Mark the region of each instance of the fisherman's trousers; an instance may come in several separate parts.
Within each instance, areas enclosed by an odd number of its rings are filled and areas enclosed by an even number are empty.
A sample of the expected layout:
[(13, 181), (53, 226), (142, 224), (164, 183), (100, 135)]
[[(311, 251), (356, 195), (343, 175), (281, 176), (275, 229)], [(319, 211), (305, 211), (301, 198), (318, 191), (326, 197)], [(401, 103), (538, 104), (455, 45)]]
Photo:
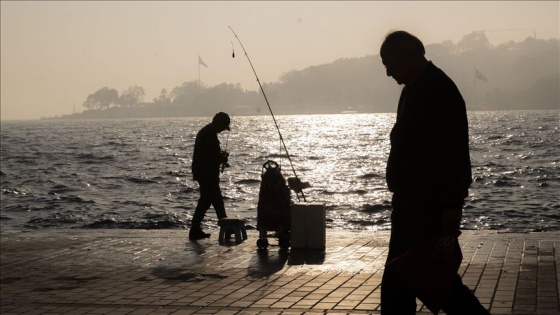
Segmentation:
[(199, 228), (207, 210), (211, 207), (212, 205), (216, 213), (218, 219), (225, 218), (226, 214), (223, 198), (219, 185), (219, 178), (215, 179), (211, 179), (197, 180), (199, 184), (200, 192), (200, 196), (192, 221), (191, 228)]

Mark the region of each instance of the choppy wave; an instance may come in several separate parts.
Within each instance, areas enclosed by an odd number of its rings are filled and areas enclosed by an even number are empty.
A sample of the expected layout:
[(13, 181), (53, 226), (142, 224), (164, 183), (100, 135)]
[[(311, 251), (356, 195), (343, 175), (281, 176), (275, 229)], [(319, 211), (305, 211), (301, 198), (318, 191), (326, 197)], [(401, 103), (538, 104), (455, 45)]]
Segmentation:
[[(198, 197), (198, 184), (192, 180), (190, 169), (191, 158), (196, 132), (211, 118), (179, 118), (167, 119), (3, 122), (1, 126), (0, 224), (4, 227), (31, 229), (61, 228), (172, 229), (188, 228)], [(560, 213), (560, 157), (558, 111), (513, 111), (509, 112), (469, 112), (474, 183), (466, 202), (463, 228), (517, 231), (550, 231), (559, 229)], [(389, 149), (388, 135), (394, 119), (394, 114), (358, 114), (344, 115), (278, 116), (278, 122), (298, 177), (312, 186), (304, 191), (307, 200), (326, 204), (328, 226), (333, 228), (375, 230), (390, 228), (391, 196), (384, 185), (385, 165)], [(268, 117), (237, 117), (227, 140), (231, 167), (220, 177), (229, 217), (246, 217), (250, 226), (256, 226), (258, 196), (263, 163), (270, 159), (279, 162), (286, 177), (292, 176), (292, 166), (280, 146), (277, 132)], [(211, 208), (205, 220), (206, 228), (215, 228), (217, 220)], [(293, 202), (299, 200), (292, 194)]]

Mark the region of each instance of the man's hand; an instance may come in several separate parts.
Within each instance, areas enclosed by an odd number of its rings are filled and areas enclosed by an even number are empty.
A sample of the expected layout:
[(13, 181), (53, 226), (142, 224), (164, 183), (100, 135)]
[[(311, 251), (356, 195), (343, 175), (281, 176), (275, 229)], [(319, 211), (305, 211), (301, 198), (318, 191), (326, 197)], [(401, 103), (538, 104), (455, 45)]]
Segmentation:
[(221, 173), (223, 173), (225, 168), (228, 167), (230, 167), (230, 164), (228, 162), (229, 153), (226, 151), (221, 151)]
[(460, 208), (448, 208), (443, 210), (442, 219), (442, 230), (445, 232), (452, 232), (458, 230), (459, 230), (461, 221), (462, 219), (462, 209)]

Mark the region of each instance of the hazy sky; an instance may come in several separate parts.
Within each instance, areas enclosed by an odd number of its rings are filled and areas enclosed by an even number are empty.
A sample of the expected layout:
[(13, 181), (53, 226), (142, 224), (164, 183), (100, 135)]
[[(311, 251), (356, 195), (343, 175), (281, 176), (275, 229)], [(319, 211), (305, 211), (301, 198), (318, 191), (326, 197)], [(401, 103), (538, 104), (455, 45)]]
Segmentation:
[[(536, 33), (537, 39), (559, 38), (560, 1), (410, 1), (243, 1), (176, 1), (172, 2), (128, 1), (1, 1), (1, 119), (35, 119), (45, 116), (72, 114), (74, 104), (78, 113), (83, 110), (82, 104), (88, 95), (105, 86), (120, 92), (135, 84), (144, 88), (147, 101), (157, 96), (163, 87), (169, 91), (184, 82), (199, 79), (198, 55), (209, 67), (200, 67), (200, 81), (208, 87), (221, 83), (240, 83), (244, 89), (257, 90), (258, 85), (246, 58), (228, 26), (232, 26), (243, 43), (262, 82), (277, 82), (280, 75), (292, 69), (300, 70), (313, 65), (325, 64), (344, 57), (359, 57), (376, 54), (385, 34), (390, 30), (403, 29), (415, 33), (425, 44), (438, 43), (449, 39), (456, 43), (465, 35), (477, 30), (487, 30), (487, 36), (493, 46), (510, 40), (520, 41)], [(232, 42), (237, 58), (232, 59)]]

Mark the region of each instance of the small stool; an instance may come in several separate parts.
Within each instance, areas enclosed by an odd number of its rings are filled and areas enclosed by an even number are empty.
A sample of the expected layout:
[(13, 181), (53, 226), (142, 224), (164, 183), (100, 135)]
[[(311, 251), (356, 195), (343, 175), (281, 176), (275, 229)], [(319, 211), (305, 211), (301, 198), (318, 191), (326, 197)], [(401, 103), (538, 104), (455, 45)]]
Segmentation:
[(247, 235), (245, 223), (244, 219), (227, 218), (219, 219), (218, 224), (220, 226), (219, 239), (219, 244), (224, 246), (226, 238), (229, 239), (231, 236), (231, 234), (235, 234), (235, 243), (239, 245), (242, 241), (247, 239)]

